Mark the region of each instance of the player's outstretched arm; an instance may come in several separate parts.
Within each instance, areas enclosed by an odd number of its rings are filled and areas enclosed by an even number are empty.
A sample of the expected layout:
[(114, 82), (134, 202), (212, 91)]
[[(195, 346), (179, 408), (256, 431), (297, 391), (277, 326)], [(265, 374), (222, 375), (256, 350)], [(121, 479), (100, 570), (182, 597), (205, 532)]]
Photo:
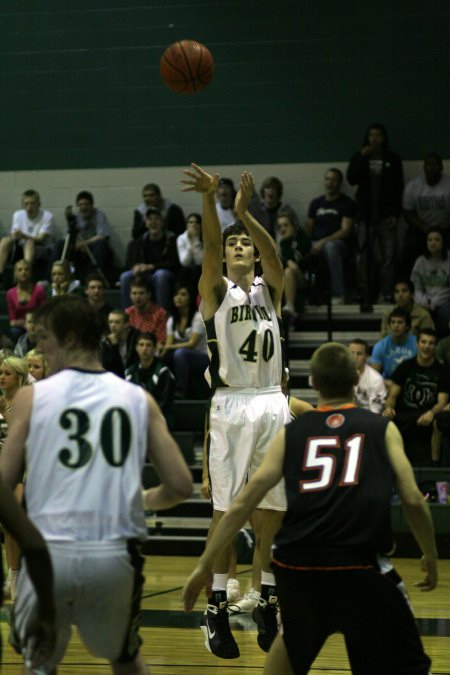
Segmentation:
[(50, 557), (44, 540), (39, 532), (29, 519), (16, 500), (11, 490), (0, 476), (0, 521), (18, 543), (26, 560), (28, 573), (35, 589), (38, 601), (38, 607), (37, 614), (32, 617), (27, 627), (24, 644), (27, 663), (33, 668), (37, 668), (49, 658), (54, 648), (56, 638), (54, 601), (53, 594), (53, 572)]
[(275, 307), (280, 302), (283, 289), (283, 266), (280, 258), (278, 254), (276, 243), (272, 237), (258, 221), (253, 216), (248, 210), (248, 206), (254, 191), (254, 180), (253, 176), (250, 172), (244, 171), (241, 177), (240, 188), (235, 199), (235, 210), (240, 220), (246, 227), (255, 245), (259, 251), (265, 280), (275, 293), (274, 302)]
[(153, 464), (161, 482), (159, 486), (143, 491), (144, 509), (157, 510), (170, 508), (190, 497), (193, 485), (191, 473), (178, 446), (168, 430), (166, 422), (155, 400), (147, 393), (150, 422), (148, 436), (149, 459)]
[(226, 283), (223, 277), (222, 270), (223, 251), (222, 244), (222, 233), (216, 207), (215, 198), (219, 175), (210, 175), (193, 162), (190, 169), (183, 170), (186, 177), (182, 182), (184, 191), (195, 191), (202, 194), (203, 200), (202, 225), (202, 235), (204, 250), (202, 265), (202, 273), (199, 283), (199, 290), (204, 303), (204, 318), (210, 318), (217, 309), (219, 296), (226, 289)]
[(399, 494), (404, 512), (413, 533), (423, 553), (422, 567), (426, 574), (425, 579), (417, 584), (423, 591), (430, 591), (436, 588), (438, 580), (437, 561), (437, 552), (432, 518), (430, 509), (417, 485), (411, 465), (405, 454), (401, 435), (396, 426), (391, 421), (388, 425), (386, 433), (386, 446), (389, 458), (396, 477), (396, 487)]
[(202, 588), (210, 585), (213, 563), (218, 553), (229, 544), (237, 533), (244, 525), (253, 511), (268, 491), (278, 483), (282, 476), (282, 471), (284, 456), (285, 433), (283, 428), (273, 440), (260, 467), (239, 496), (234, 500), (229, 509), (222, 518), (208, 541), (205, 551), (199, 559), (197, 566), (189, 578), (183, 590), (183, 596), (184, 606), (187, 611), (193, 609), (197, 598)]

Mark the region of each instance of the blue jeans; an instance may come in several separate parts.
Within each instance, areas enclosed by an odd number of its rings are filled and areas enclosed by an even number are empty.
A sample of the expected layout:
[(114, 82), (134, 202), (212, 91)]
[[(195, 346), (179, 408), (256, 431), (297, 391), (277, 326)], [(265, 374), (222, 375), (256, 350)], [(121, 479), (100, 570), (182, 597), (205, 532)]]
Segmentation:
[(176, 390), (186, 395), (190, 383), (195, 378), (203, 378), (205, 371), (209, 364), (209, 359), (207, 354), (187, 348), (180, 348), (173, 351), (173, 363), (176, 385)]
[[(156, 304), (168, 310), (170, 309), (172, 302), (174, 276), (171, 271), (164, 269), (160, 269), (153, 272), (146, 272), (139, 275), (144, 277), (149, 281), (153, 291), (152, 296)], [(131, 283), (135, 275), (132, 270), (128, 270), (120, 275), (120, 283), (122, 308), (124, 309), (132, 304), (130, 296)]]
[(325, 243), (325, 244), (322, 250), (330, 271), (332, 297), (345, 297), (345, 287), (344, 264), (349, 254), (349, 249), (347, 244), (341, 240), (333, 240)]

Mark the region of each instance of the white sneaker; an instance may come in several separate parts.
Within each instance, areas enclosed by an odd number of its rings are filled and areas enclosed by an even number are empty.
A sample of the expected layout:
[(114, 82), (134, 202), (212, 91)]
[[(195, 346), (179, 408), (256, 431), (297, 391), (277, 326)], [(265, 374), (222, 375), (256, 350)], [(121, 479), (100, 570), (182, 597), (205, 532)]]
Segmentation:
[(230, 577), (227, 581), (227, 599), (228, 603), (232, 603), (235, 604), (241, 598), (240, 591), (240, 585), (239, 580)]
[(250, 612), (256, 607), (260, 598), (260, 592), (252, 588), (235, 604), (239, 609), (241, 613)]

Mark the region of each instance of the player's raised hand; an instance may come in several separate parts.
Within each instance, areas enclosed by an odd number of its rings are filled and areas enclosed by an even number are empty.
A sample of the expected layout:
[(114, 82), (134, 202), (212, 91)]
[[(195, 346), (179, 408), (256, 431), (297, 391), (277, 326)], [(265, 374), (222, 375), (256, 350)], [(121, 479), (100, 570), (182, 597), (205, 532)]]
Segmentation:
[(219, 178), (219, 174), (210, 175), (193, 162), (190, 169), (183, 170), (183, 174), (188, 178), (182, 179), (182, 191), (195, 191), (204, 194), (209, 194), (215, 192), (217, 188)]
[(210, 570), (206, 570), (199, 564), (190, 576), (183, 589), (183, 600), (185, 611), (191, 611), (195, 605), (195, 603), (201, 591), (205, 586), (209, 598), (212, 582), (212, 573)]
[(253, 195), (254, 191), (254, 178), (251, 172), (246, 171), (242, 173), (240, 181), (240, 188), (236, 196), (234, 206), (235, 210), (238, 215), (244, 213), (248, 209), (248, 205)]
[(415, 587), (420, 588), (421, 591), (430, 591), (435, 589), (437, 585), (438, 581), (437, 562), (435, 558), (430, 559), (424, 556), (423, 556), (421, 560), (421, 567), (422, 571), (426, 573), (425, 580), (415, 583)]

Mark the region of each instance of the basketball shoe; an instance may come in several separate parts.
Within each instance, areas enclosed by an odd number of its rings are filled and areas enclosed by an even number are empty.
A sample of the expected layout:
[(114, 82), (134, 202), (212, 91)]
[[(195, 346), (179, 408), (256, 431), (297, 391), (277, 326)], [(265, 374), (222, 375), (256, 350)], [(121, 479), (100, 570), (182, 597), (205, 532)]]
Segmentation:
[(234, 604), (238, 609), (236, 610), (232, 607), (232, 611), (239, 611), (240, 613), (251, 612), (255, 608), (258, 603), (260, 596), (260, 592), (252, 588), (243, 596), (243, 597)]
[(238, 646), (233, 636), (230, 628), (227, 608), (226, 591), (213, 591), (211, 597), (208, 602), (207, 608), (202, 618), (201, 627), (205, 637), (205, 646), (214, 655), (224, 659), (231, 659), (238, 658), (240, 654)]
[(269, 594), (267, 601), (260, 596), (257, 606), (253, 609), (252, 616), (257, 625), (258, 631), (257, 641), (259, 646), (263, 651), (268, 652), (278, 632), (277, 611), (277, 596)]

